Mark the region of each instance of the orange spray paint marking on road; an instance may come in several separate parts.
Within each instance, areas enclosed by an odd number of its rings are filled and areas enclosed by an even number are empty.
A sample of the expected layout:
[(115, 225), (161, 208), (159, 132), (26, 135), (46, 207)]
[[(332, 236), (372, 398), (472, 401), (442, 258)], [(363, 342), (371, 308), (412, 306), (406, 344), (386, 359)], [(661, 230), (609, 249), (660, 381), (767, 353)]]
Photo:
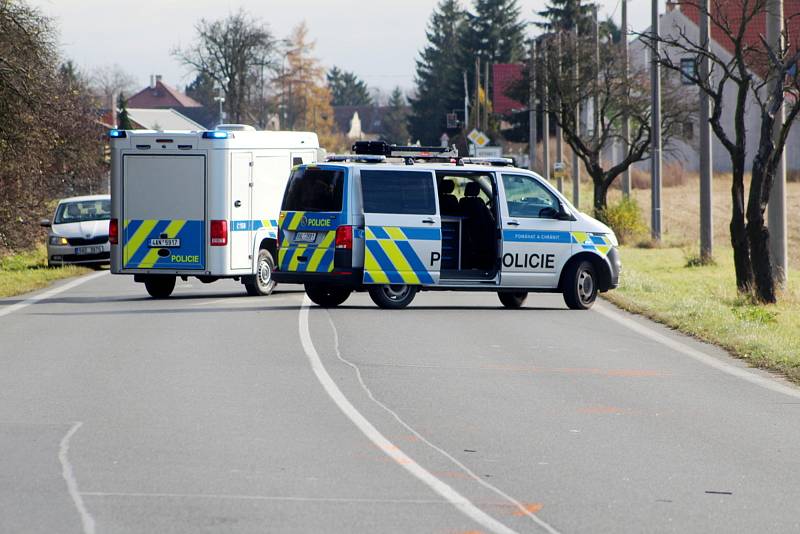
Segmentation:
[[(532, 503), (524, 505), (525, 510), (530, 513), (534, 514), (539, 512), (544, 506), (540, 503)], [(515, 509), (512, 515), (519, 517), (526, 515), (521, 510)]]

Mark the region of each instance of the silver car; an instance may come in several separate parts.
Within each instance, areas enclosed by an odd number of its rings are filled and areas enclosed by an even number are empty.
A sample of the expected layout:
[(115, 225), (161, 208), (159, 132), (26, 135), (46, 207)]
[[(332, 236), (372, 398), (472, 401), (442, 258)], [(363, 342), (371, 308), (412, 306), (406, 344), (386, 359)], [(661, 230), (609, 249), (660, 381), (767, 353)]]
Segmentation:
[(47, 247), (49, 266), (57, 266), (67, 264), (108, 264), (110, 260), (109, 225), (111, 208), (110, 203), (110, 195), (95, 195), (63, 199), (58, 203), (53, 220), (41, 220), (41, 226), (50, 228)]

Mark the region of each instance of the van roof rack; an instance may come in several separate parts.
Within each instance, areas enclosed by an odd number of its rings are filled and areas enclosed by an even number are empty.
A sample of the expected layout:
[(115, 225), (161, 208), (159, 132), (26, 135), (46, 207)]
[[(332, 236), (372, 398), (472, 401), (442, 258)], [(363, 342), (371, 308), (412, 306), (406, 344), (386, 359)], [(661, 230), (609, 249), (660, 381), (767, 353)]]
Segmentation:
[(450, 160), (458, 158), (458, 152), (455, 146), (451, 147), (409, 146), (390, 145), (383, 141), (358, 141), (351, 147), (354, 153), (360, 155), (375, 155), (388, 157), (405, 158), (407, 163), (413, 163), (413, 159), (437, 159)]
[(326, 162), (350, 162), (373, 163), (381, 163), (386, 161), (386, 157), (381, 155), (359, 154), (331, 154), (326, 157)]
[(486, 157), (464, 157), (459, 160), (460, 164), (473, 164), (495, 166), (514, 166), (514, 161), (510, 158)]

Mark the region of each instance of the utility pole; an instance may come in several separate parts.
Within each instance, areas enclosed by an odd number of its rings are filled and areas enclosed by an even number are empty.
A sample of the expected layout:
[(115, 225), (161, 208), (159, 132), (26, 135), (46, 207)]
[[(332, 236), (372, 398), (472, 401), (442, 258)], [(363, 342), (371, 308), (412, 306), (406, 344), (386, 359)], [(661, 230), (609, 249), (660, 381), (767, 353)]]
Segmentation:
[[(712, 192), (713, 174), (711, 129), (709, 121), (710, 115), (710, 98), (705, 91), (699, 89), (700, 107), (699, 113), (700, 153), (700, 257), (703, 262), (710, 262), (713, 256), (713, 215)], [(706, 52), (710, 52), (710, 0), (703, 0), (700, 12), (700, 42), (702, 49)], [(699, 78), (707, 81), (710, 73), (710, 61), (707, 55), (700, 58), (699, 71)]]
[[(580, 174), (579, 159), (574, 149), (572, 152), (572, 185), (573, 189), (572, 200), (574, 206), (580, 210)], [(573, 71), (574, 79), (576, 88), (579, 78), (579, 64), (578, 60), (580, 47), (579, 38), (579, 30), (577, 20), (574, 29), (574, 38)], [(581, 116), (580, 103), (576, 99), (574, 114), (575, 112), (575, 127), (576, 131), (580, 136), (581, 122)], [(580, 7), (580, 1), (577, 6)]]
[[(787, 226), (785, 206), (786, 200), (786, 153), (784, 149), (775, 174), (773, 183), (768, 202), (768, 222), (770, 255), (775, 269), (775, 281), (781, 288), (785, 287), (788, 274), (787, 245)], [(769, 45), (779, 56), (783, 46), (783, 37), (782, 33), (784, 20), (783, 0), (768, 0), (766, 12), (766, 38)], [(785, 110), (783, 104), (776, 114), (772, 138), (777, 139), (785, 119)], [(783, 84), (783, 79), (775, 79), (774, 83)]]
[(484, 64), (484, 95), (483, 118), (483, 127), (482, 131), (484, 132), (488, 131), (488, 110), (490, 97), (489, 96), (489, 92), (490, 82), (489, 77), (490, 65), (488, 59)]
[[(621, 0), (622, 18), (622, 33), (621, 37), (622, 51), (622, 57), (625, 80), (629, 77), (628, 27), (627, 6), (627, 0)], [(623, 154), (625, 158), (628, 154), (630, 139), (630, 121), (626, 107), (622, 122), (622, 132)], [(626, 168), (622, 175), (622, 193), (625, 198), (630, 197), (631, 189), (630, 168)], [(626, 84), (626, 101), (628, 96), (627, 91), (628, 84)]]
[(660, 45), (658, 41), (660, 33), (659, 28), (659, 19), (658, 0), (652, 0), (652, 24), (651, 29), (652, 53), (651, 64), (651, 89), (652, 93), (651, 116), (651, 236), (653, 240), (660, 241), (662, 236), (661, 225), (661, 173), (662, 169), (661, 152), (662, 147), (661, 134), (661, 104), (660, 67), (658, 61), (660, 50)]
[[(602, 155), (601, 134), (600, 122), (602, 118), (600, 113), (599, 104), (600, 102), (597, 90), (593, 97), (593, 135), (598, 153), (598, 159), (602, 161)], [(600, 74), (599, 38), (599, 30), (598, 9), (597, 4), (592, 5), (594, 25), (593, 26), (594, 56), (594, 78), (599, 84)]]
[(543, 177), (549, 181), (551, 176), (549, 151), (550, 145), (549, 110), (550, 109), (548, 92), (547, 75), (549, 71), (550, 55), (550, 47), (547, 43), (544, 50), (544, 75), (540, 78), (545, 81), (541, 84), (542, 91), (543, 115), (542, 135), (543, 137)]
[[(559, 122), (557, 121), (555, 126), (556, 144), (556, 156), (555, 154), (556, 163), (563, 163), (563, 136), (561, 127)], [(560, 30), (557, 36), (557, 73), (559, 80), (561, 75), (562, 57), (562, 33)], [(561, 192), (563, 192), (563, 174), (559, 171), (557, 179), (557, 189)], [(561, 107), (560, 97), (559, 100), (556, 104), (556, 108), (560, 113)]]
[(469, 133), (468, 130), (470, 122), (469, 119), (469, 98), (468, 83), (467, 72), (466, 69), (463, 73), (464, 95), (464, 118), (463, 127), (465, 136)]
[(536, 162), (537, 132), (536, 84), (536, 41), (534, 38), (531, 42), (529, 73), (529, 167), (530, 171), (534, 171)]
[(480, 66), (481, 62), (479, 56), (476, 56), (475, 61), (475, 104), (474, 108), (475, 122), (475, 128), (480, 130), (480, 121), (481, 117), (480, 110), (480, 84), (481, 86), (480, 77)]

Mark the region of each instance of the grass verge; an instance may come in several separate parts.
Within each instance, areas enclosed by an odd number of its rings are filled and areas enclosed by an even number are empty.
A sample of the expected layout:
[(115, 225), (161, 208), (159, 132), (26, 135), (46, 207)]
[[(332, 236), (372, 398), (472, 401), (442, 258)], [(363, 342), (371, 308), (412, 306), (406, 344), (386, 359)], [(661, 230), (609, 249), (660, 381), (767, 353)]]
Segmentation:
[(91, 270), (85, 267), (69, 266), (48, 268), (46, 248), (42, 246), (32, 251), (0, 257), (0, 297), (7, 297), (26, 293), (46, 286), (54, 281), (87, 273)]
[(629, 311), (641, 314), (678, 330), (722, 347), (755, 366), (779, 372), (800, 384), (800, 282), (795, 278), (800, 274), (796, 271), (789, 273), (789, 286), (780, 296), (777, 304), (766, 306), (754, 305), (749, 298), (739, 295), (736, 290), (732, 254), (729, 249), (718, 250), (713, 265), (687, 267), (690, 258), (679, 248), (640, 249), (624, 247), (621, 253), (623, 264), (623, 275), (619, 289), (603, 295), (611, 302)]

